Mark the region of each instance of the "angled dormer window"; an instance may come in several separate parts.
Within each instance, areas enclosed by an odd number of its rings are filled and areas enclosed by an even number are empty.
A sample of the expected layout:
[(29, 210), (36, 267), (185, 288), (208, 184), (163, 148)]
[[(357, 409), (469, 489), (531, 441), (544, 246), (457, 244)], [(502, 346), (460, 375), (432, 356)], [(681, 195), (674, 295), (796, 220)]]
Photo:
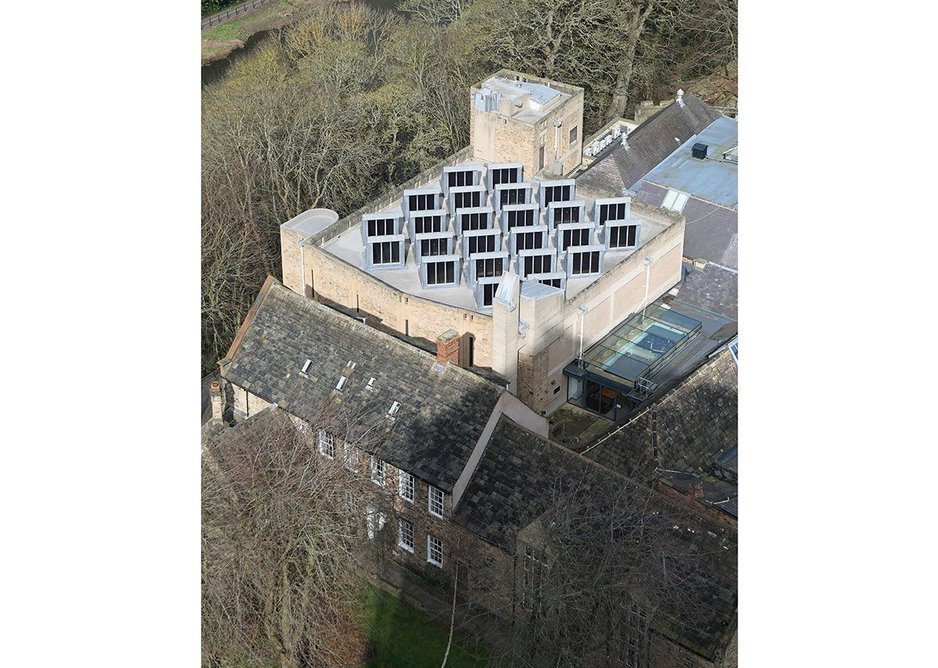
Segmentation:
[(301, 373), (305, 374), (309, 372), (308, 371), (311, 365), (311, 360), (307, 359), (304, 364), (301, 370)]
[(394, 401), (388, 411), (388, 416), (392, 416), (396, 415), (399, 410), (400, 406), (400, 402)]
[(335, 390), (341, 392), (347, 380), (346, 376), (341, 376), (335, 388)]

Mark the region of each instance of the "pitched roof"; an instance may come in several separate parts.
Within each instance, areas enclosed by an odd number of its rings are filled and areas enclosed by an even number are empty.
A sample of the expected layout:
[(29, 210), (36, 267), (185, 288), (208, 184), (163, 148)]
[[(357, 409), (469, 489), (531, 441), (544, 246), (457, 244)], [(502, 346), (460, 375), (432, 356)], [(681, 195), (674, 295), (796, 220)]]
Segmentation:
[(720, 113), (688, 92), (684, 97), (684, 106), (674, 103), (658, 112), (631, 132), (627, 137), (628, 149), (617, 143), (604, 154), (600, 155), (585, 172), (576, 178), (576, 190), (592, 193), (596, 196), (607, 196), (611, 193), (620, 194), (624, 188), (631, 189), (648, 173), (691, 137), (701, 132), (714, 121), (721, 117)]
[(631, 470), (641, 458), (653, 457), (655, 448), (660, 468), (683, 471), (707, 471), (719, 457), (728, 450), (737, 446), (738, 417), (737, 412), (737, 365), (729, 351), (724, 349), (700, 367), (672, 390), (664, 395), (606, 440), (585, 452), (587, 457), (615, 470)]
[(503, 415), (499, 420), (482, 457), (454, 513), (454, 520), (485, 540), (513, 555), (517, 532), (540, 516), (556, 498), (555, 491), (568, 479), (578, 479), (587, 474), (597, 474), (587, 462), (559, 446), (555, 446), (522, 427)]
[[(270, 277), (263, 287), (222, 366), (222, 375), (230, 382), (314, 425), (319, 420), (325, 406), (342, 407), (352, 416), (388, 431), (372, 446), (362, 445), (367, 450), (376, 452), (384, 460), (450, 493), (503, 390), (498, 386), (454, 365), (439, 366), (435, 357), (290, 290)], [(395, 401), (401, 405), (393, 420), (386, 415)], [(341, 376), (348, 376), (340, 393), (334, 391)], [(304, 378), (301, 371), (307, 359), (311, 361)], [(372, 389), (366, 388), (370, 379), (375, 378)], [(347, 366), (350, 361), (356, 364), (350, 372)]]
[(689, 564), (688, 576), (706, 591), (706, 605), (690, 611), (671, 604), (666, 605), (662, 631), (677, 641), (707, 656), (712, 656), (724, 639), (726, 628), (732, 624), (736, 607), (736, 533), (712, 520), (693, 514), (633, 480), (629, 480), (572, 452), (540, 438), (502, 415), (475, 472), (453, 515), (454, 521), (510, 554), (515, 552), (518, 532), (541, 520), (547, 512), (565, 499), (587, 492), (595, 500), (623, 493), (649, 530), (668, 543), (665, 548), (677, 563), (683, 561)]
[[(738, 270), (737, 258), (738, 238), (738, 214), (736, 210), (717, 205), (692, 196), (687, 201), (681, 213), (685, 219), (685, 226), (683, 256), (694, 259), (703, 259)], [(637, 198), (652, 206), (661, 206), (668, 191), (667, 188), (644, 181), (636, 193)]]

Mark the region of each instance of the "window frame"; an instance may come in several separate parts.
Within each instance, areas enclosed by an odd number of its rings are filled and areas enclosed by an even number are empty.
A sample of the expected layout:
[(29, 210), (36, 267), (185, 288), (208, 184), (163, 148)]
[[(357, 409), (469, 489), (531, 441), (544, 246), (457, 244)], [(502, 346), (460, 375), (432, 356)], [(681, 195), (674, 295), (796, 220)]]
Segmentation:
[(336, 452), (335, 443), (335, 438), (333, 434), (321, 429), (318, 434), (318, 449), (320, 454), (334, 461)]
[[(430, 515), (442, 519), (444, 518), (445, 506), (445, 492), (429, 484), (428, 489), (428, 511)], [(439, 513), (434, 511), (434, 493), (438, 493), (439, 497), (438, 501), (439, 507)]]
[[(403, 470), (399, 470), (398, 493), (401, 498), (412, 504), (415, 502), (415, 477), (411, 474)], [(408, 487), (410, 492), (409, 496), (405, 495), (404, 492)]]
[[(609, 226), (609, 248), (625, 249), (637, 247), (638, 237), (638, 224), (626, 224), (620, 225)], [(626, 243), (615, 243), (621, 241), (624, 236)], [(628, 243), (630, 235), (632, 239), (631, 243)]]
[[(456, 285), (455, 261), (451, 260), (441, 261), (430, 261), (428, 260), (424, 262), (426, 274), (426, 285)], [(444, 280), (439, 280), (441, 272)], [(439, 265), (445, 265), (441, 269)], [(439, 256), (429, 256), (433, 258)], [(431, 269), (432, 271), (432, 281), (431, 278)]]
[(381, 487), (386, 487), (386, 473), (385, 462), (379, 458), (372, 456), (371, 459), (371, 479), (373, 483)]
[[(442, 568), (443, 566), (443, 541), (429, 533), (427, 535), (427, 562), (437, 567)], [(437, 544), (436, 546), (439, 553), (439, 560), (434, 560), (433, 555), (434, 550), (433, 541)]]
[[(398, 546), (402, 549), (413, 554), (415, 553), (415, 544), (414, 540), (415, 536), (414, 527), (413, 523), (403, 518), (399, 518), (398, 527)], [(405, 541), (405, 534), (409, 533), (409, 545)], [(407, 531), (404, 530), (406, 526)]]

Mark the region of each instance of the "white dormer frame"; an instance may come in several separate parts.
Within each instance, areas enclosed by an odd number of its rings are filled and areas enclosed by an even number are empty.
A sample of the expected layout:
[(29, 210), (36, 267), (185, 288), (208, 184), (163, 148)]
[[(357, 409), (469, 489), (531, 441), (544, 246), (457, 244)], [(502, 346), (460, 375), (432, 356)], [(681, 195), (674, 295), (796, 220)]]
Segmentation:
[[(611, 220), (607, 221), (602, 230), (602, 235), (603, 244), (609, 252), (633, 250), (641, 245), (641, 222), (638, 218), (628, 220)], [(625, 237), (625, 242), (623, 245), (623, 237)]]
[[(541, 224), (540, 208), (538, 204), (531, 202), (526, 204), (506, 205), (502, 207), (499, 215), (500, 225), (504, 235), (509, 235), (512, 227), (528, 227)], [(515, 218), (516, 222), (514, 226), (510, 226), (510, 218)], [(517, 221), (519, 218), (525, 223), (518, 225)]]
[(487, 166), (485, 186), (489, 192), (494, 192), (497, 185), (505, 183), (523, 183), (523, 172), (524, 168), (522, 163), (492, 163)]
[[(497, 185), (492, 193), (492, 205), (496, 212), (500, 212), (504, 206), (516, 204), (530, 204), (533, 200), (533, 188), (531, 183), (527, 182), (520, 183), (504, 183)], [(519, 201), (501, 201), (504, 199), (510, 200), (514, 199)]]
[(632, 198), (628, 196), (608, 198), (600, 198), (595, 200), (592, 213), (593, 219), (597, 226), (604, 225), (609, 220), (622, 221), (631, 219), (631, 210), (630, 210)]
[[(551, 202), (547, 208), (545, 218), (545, 222), (550, 226), (551, 230), (555, 230), (559, 224), (582, 223), (587, 223), (586, 210), (586, 203), (582, 200), (571, 200), (569, 201)], [(573, 214), (568, 216), (567, 212)]]
[[(445, 196), (448, 195), (451, 188), (455, 187), (472, 186), (482, 185), (482, 165), (462, 164), (444, 167), (440, 180), (440, 186)], [(457, 181), (454, 184), (450, 181)], [(458, 181), (465, 181), (459, 184)]]

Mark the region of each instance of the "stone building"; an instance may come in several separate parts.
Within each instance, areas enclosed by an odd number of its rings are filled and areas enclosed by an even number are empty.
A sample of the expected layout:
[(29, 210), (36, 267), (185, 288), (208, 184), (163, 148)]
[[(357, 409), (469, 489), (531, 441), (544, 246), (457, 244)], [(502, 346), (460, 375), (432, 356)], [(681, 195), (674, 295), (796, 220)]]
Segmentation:
[[(338, 311), (301, 296), (271, 278), (264, 285), (220, 367), (224, 388), (215, 388), (212, 405), (217, 424), (229, 405), (235, 421), (249, 422), (272, 411), (285, 413), (308, 439), (310, 452), (371, 481), (372, 495), (348, 501), (350, 512), (360, 513), (367, 537), (385, 546), (377, 577), (407, 591), (409, 600), (428, 609), (456, 577), (461, 584), (460, 602), (502, 623), (523, 623), (532, 610), (534, 554), (542, 565), (551, 532), (543, 527), (544, 518), (565, 494), (575, 489), (639, 492), (641, 485), (549, 441), (547, 421), (500, 384), (450, 362), (455, 356), (452, 332), (441, 337), (434, 355)], [(649, 620), (649, 631), (617, 648), (613, 664), (718, 666), (735, 632), (735, 530), (694, 516), (645, 488), (639, 521), (659, 524), (673, 544), (667, 554), (701, 552), (717, 556), (707, 568), (702, 593), (708, 604), (695, 612), (676, 608)]]
[(682, 277), (684, 222), (680, 214), (633, 199), (621, 186), (581, 188), (579, 178), (565, 178), (582, 163), (582, 89), (503, 69), (470, 90), (472, 144), (394, 191), (343, 218), (328, 210), (310, 210), (281, 225), (283, 283), (298, 293), (357, 313), (369, 322), (430, 343), (451, 329), (459, 335), (459, 365), (490, 368), (508, 382), (508, 390), (541, 414), (548, 414), (568, 400), (565, 367), (626, 317), (637, 312), (672, 288)]
[[(736, 269), (735, 124), (688, 93), (601, 149), (583, 168), (582, 89), (504, 69), (469, 90), (471, 145), (344, 218), (324, 208), (307, 211), (280, 226), (283, 282), (268, 278), (220, 366), (222, 382), (211, 401), (217, 422), (228, 409), (239, 422), (282, 411), (309, 437), (313, 454), (370, 479), (371, 498), (352, 500), (370, 538), (385, 545), (376, 573), (420, 607), (431, 610), (441, 589), (455, 577), (460, 600), (497, 624), (521, 622), (533, 612), (538, 571), (551, 564), (551, 522), (560, 493), (585, 489), (640, 494), (629, 452), (640, 451), (659, 492), (642, 498), (637, 519), (659, 527), (674, 553), (709, 555), (695, 578), (708, 601), (697, 609), (672, 606), (649, 615), (647, 634), (616, 637), (614, 652), (590, 657), (592, 663), (614, 665), (701, 666), (734, 665), (736, 603), (735, 522), (721, 522), (713, 498), (697, 495), (700, 472), (689, 467), (661, 477), (660, 470), (699, 443), (709, 403), (699, 390), (708, 377), (736, 381), (725, 355), (711, 356), (736, 334)], [(602, 446), (580, 455), (549, 441), (547, 416), (568, 401), (624, 425)], [(735, 422), (728, 419), (714, 424), (705, 463), (735, 474)], [(639, 586), (625, 609), (639, 621), (647, 617)]]

